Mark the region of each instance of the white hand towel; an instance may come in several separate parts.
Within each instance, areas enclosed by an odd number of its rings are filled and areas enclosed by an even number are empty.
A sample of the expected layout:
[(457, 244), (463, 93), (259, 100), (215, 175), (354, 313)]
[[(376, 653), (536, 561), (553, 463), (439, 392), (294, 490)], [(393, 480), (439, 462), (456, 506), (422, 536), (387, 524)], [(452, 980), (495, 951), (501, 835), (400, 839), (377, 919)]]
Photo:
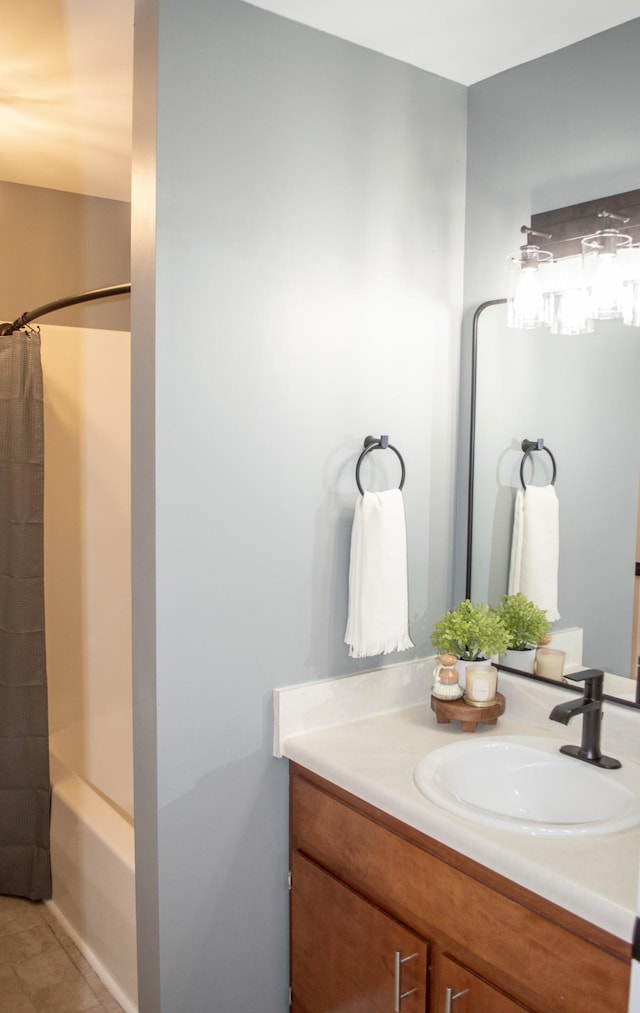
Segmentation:
[(349, 580), (349, 607), (345, 641), (350, 647), (349, 656), (359, 658), (405, 650), (414, 646), (408, 634), (408, 594), (406, 528), (403, 498), (399, 488), (376, 493), (365, 491), (356, 503), (352, 532)]
[(553, 622), (560, 618), (558, 606), (559, 530), (559, 501), (553, 485), (541, 486), (529, 486), (525, 489), (518, 489), (515, 504), (508, 591), (509, 595), (520, 593), (546, 611), (548, 619)]

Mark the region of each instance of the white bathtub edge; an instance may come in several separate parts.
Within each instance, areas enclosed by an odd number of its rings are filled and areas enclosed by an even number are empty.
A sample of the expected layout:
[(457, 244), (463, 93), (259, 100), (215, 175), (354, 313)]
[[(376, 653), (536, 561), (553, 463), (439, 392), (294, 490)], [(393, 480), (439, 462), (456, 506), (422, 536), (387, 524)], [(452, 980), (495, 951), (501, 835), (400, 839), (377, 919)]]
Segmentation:
[(59, 761), (51, 756), (52, 784), (52, 791), (71, 811), (82, 814), (83, 820), (92, 831), (97, 834), (112, 851), (119, 861), (134, 874), (134, 827), (90, 786), (74, 774), (66, 771), (62, 774), (58, 771)]
[(115, 999), (126, 996), (125, 1013), (136, 1013), (137, 992), (134, 827), (91, 787), (63, 767), (52, 753), (51, 853), (53, 881), (52, 913), (63, 926)]

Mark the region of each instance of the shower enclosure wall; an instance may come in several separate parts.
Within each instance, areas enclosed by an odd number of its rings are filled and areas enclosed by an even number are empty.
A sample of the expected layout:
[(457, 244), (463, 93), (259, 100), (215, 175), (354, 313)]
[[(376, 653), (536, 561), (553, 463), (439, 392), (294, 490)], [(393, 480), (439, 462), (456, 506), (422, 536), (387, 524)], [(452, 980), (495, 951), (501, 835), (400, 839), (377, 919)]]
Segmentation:
[(126, 1011), (136, 1010), (136, 960), (133, 829), (130, 592), (130, 335), (124, 332), (60, 327), (43, 323), (41, 328), (45, 407), (45, 601), (52, 782), (53, 786), (51, 837), (54, 912)]

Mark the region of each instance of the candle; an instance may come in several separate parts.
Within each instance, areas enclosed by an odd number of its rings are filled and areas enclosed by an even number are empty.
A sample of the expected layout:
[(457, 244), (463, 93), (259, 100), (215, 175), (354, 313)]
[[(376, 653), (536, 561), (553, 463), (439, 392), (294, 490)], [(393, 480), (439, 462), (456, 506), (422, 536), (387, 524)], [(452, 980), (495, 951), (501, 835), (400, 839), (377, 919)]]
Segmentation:
[(467, 666), (465, 677), (465, 701), (474, 706), (489, 706), (496, 702), (497, 669), (491, 665), (479, 666)]
[(536, 653), (535, 668), (535, 674), (541, 677), (558, 681), (561, 681), (563, 677), (565, 658), (565, 652), (556, 649), (544, 647), (539, 647)]

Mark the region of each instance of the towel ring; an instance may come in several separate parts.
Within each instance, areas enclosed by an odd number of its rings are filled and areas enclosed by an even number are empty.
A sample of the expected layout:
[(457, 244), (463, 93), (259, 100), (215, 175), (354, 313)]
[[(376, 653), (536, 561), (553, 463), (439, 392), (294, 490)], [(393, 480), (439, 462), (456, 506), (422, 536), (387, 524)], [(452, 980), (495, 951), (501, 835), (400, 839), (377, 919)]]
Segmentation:
[(532, 451), (539, 450), (544, 450), (549, 456), (551, 460), (553, 469), (551, 481), (550, 485), (555, 486), (557, 471), (555, 458), (549, 448), (545, 446), (542, 438), (535, 441), (524, 439), (521, 444), (521, 448), (524, 452), (520, 467), (520, 478), (523, 489), (527, 488), (524, 478), (524, 466)]
[(367, 436), (364, 441), (364, 448), (358, 459), (356, 467), (356, 483), (361, 495), (364, 495), (364, 491), (360, 482), (360, 467), (363, 460), (370, 452), (376, 449), (390, 449), (395, 453), (400, 463), (401, 469), (401, 480), (398, 488), (402, 490), (405, 479), (405, 466), (403, 458), (397, 448), (389, 443), (387, 434), (378, 438), (371, 436)]

